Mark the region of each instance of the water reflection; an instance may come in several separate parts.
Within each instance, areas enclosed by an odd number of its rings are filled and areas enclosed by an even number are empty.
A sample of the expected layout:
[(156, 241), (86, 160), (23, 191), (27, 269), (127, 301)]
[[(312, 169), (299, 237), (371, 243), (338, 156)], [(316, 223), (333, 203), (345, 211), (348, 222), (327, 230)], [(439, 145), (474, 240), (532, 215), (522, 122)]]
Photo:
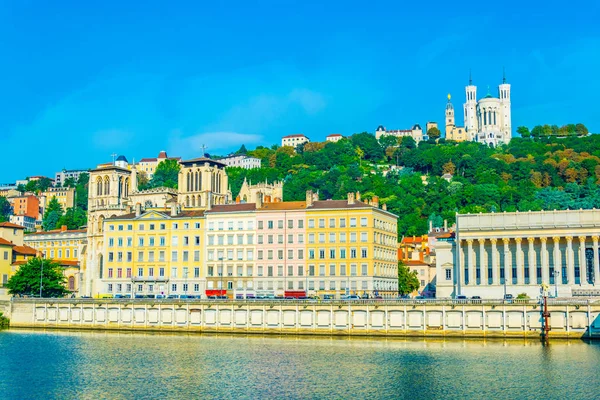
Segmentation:
[(600, 398), (600, 379), (597, 372), (600, 361), (600, 345), (578, 341), (553, 341), (547, 348), (538, 341), (528, 340), (412, 338), (381, 338), (231, 335), (110, 332), (9, 330), (0, 334), (0, 397), (17, 398), (288, 398), (312, 399), (361, 398), (375, 399), (482, 398), (531, 399)]

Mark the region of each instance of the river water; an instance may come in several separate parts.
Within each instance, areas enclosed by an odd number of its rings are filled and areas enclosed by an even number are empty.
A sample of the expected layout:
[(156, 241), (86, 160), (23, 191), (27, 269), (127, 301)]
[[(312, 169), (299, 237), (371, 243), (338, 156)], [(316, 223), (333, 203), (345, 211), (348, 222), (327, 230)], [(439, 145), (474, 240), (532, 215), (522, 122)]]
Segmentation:
[(34, 331), (14, 330), (0, 331), (0, 398), (15, 399), (261, 399), (583, 399), (600, 399), (600, 344), (580, 341), (554, 341), (547, 347), (536, 341), (506, 340), (367, 339), (222, 335), (121, 333), (76, 331)]

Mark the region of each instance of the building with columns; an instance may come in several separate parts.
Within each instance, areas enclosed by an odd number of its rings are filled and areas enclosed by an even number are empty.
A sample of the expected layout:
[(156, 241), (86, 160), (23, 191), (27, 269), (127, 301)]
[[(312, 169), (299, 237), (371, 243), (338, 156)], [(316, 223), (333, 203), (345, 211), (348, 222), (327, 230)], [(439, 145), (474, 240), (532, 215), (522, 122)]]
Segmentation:
[(550, 293), (563, 297), (586, 294), (598, 289), (600, 274), (600, 261), (598, 247), (600, 232), (600, 210), (576, 210), (456, 215), (456, 238), (438, 242), (436, 249), (437, 298), (445, 298), (460, 295), (497, 299), (506, 294), (518, 295), (524, 293), (535, 299), (540, 293), (540, 286), (543, 282), (551, 286)]

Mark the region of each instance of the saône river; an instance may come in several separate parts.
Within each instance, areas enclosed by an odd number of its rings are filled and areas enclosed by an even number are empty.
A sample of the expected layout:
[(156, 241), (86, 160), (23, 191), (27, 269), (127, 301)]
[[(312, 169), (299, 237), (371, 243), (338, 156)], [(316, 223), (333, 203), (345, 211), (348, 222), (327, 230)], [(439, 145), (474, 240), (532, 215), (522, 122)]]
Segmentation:
[(575, 340), (567, 341), (555, 340), (545, 347), (539, 341), (455, 339), (386, 339), (179, 334), (161, 334), (67, 331), (12, 330), (0, 331), (0, 398), (7, 399), (349, 399), (600, 399), (600, 344)]

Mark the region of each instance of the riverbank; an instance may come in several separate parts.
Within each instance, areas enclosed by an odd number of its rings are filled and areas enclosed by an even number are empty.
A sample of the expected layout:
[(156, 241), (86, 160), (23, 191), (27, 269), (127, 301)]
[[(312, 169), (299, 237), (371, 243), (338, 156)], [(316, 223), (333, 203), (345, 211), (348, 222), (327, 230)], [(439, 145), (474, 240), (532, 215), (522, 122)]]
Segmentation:
[[(171, 332), (202, 332), (254, 334), (383, 337), (458, 337), (537, 338), (541, 337), (544, 320), (541, 305), (534, 303), (510, 304), (494, 302), (471, 303), (435, 302), (426, 303), (389, 301), (356, 302), (256, 301), (188, 301), (63, 299), (48, 300), (16, 299), (9, 304), (12, 327), (31, 328)], [(600, 302), (570, 301), (552, 303), (548, 306), (550, 331), (549, 336), (555, 338), (600, 338)]]

